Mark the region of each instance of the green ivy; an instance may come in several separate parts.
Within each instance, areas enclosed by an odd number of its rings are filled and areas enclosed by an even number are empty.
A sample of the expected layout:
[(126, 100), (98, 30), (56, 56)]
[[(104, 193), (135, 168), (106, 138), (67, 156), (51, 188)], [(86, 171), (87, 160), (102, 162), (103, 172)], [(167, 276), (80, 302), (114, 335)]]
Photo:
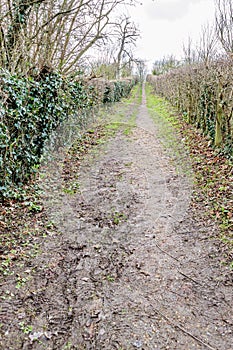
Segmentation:
[(11, 75), (3, 70), (0, 74), (0, 85), (1, 85), (0, 98), (0, 197), (11, 197), (17, 189), (23, 186), (31, 176), (42, 155), (45, 142), (50, 136), (52, 131), (71, 114), (77, 114), (80, 109), (90, 108), (94, 102), (91, 92), (79, 82), (70, 82), (59, 75), (54, 73), (49, 73), (42, 77), (32, 77), (26, 78)]
[(121, 79), (123, 80), (115, 81), (110, 81), (109, 85), (106, 85), (103, 97), (103, 103), (113, 102), (117, 102), (123, 97), (127, 97), (129, 94), (133, 86), (135, 85), (136, 81), (137, 80), (131, 79)]
[[(31, 177), (40, 162), (41, 156), (44, 149), (45, 143), (49, 138), (54, 130), (71, 115), (77, 117), (77, 124), (82, 123), (88, 112), (99, 101), (97, 91), (92, 87), (80, 81), (71, 80), (53, 72), (48, 72), (29, 77), (21, 77), (13, 75), (6, 71), (0, 71), (0, 198), (7, 198), (16, 196), (18, 191)], [(102, 102), (112, 102), (117, 101), (123, 96), (127, 96), (134, 83), (130, 80), (126, 81), (114, 82), (113, 87), (110, 91), (102, 96)]]

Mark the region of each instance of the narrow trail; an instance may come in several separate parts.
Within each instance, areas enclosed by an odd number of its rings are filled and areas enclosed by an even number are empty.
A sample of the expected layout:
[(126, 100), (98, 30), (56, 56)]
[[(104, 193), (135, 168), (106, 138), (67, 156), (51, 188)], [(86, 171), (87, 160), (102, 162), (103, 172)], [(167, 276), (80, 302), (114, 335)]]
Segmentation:
[[(183, 171), (178, 170), (158, 140), (156, 126), (150, 117), (146, 105), (146, 97), (144, 89), (142, 103), (138, 108), (136, 126), (128, 136), (120, 132), (106, 143), (88, 154), (79, 171), (80, 192), (72, 196), (59, 192), (54, 201), (45, 197), (45, 204), (51, 218), (62, 234), (46, 243), (42, 254), (36, 258), (30, 267), (33, 271), (31, 280), (19, 291), (12, 310), (8, 314), (9, 329), (1, 343), (4, 350), (30, 349), (123, 350), (139, 349), (150, 350), (162, 349), (195, 350), (202, 349), (231, 350), (233, 341), (232, 308), (232, 288), (223, 275), (215, 251), (215, 241), (205, 239), (208, 229), (193, 216), (189, 207), (192, 190), (192, 178), (188, 161), (183, 163)], [(33, 326), (30, 332), (19, 332), (16, 326), (19, 322)], [(131, 117), (129, 112), (125, 117), (125, 122)]]

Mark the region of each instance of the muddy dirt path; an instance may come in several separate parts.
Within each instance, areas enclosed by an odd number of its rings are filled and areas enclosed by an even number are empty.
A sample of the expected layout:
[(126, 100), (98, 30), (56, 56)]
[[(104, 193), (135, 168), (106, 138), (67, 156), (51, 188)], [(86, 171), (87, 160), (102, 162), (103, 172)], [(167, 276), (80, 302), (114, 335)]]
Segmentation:
[[(32, 278), (19, 291), (3, 322), (6, 330), (0, 343), (4, 350), (30, 349), (63, 350), (68, 349), (85, 350), (172, 349), (185, 350), (208, 349), (229, 350), (233, 348), (232, 307), (232, 289), (215, 254), (215, 241), (206, 239), (208, 229), (193, 215), (189, 206), (192, 189), (192, 178), (188, 162), (183, 161), (183, 172), (178, 171), (156, 137), (156, 127), (147, 112), (145, 91), (142, 103), (138, 108), (136, 126), (130, 135), (119, 132), (107, 144), (101, 145), (87, 156), (79, 171), (80, 192), (72, 196), (58, 192), (55, 200), (46, 202), (47, 209), (61, 234), (51, 239), (45, 244), (43, 253), (28, 266)], [(3, 307), (8, 308), (10, 302), (5, 301)], [(130, 115), (125, 115), (125, 123)]]

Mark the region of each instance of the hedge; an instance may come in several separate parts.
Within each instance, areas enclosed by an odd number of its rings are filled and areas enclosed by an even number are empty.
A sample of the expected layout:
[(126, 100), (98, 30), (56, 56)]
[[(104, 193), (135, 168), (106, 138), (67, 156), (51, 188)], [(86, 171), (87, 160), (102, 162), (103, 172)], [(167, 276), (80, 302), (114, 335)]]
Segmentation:
[(162, 75), (157, 76), (149, 75), (146, 80), (153, 86), (155, 93), (166, 98), (186, 118), (187, 122), (194, 124), (198, 129), (202, 131), (204, 135), (208, 136), (211, 142), (224, 153), (230, 155), (232, 154), (233, 126), (233, 60), (230, 58), (216, 61), (207, 65), (201, 64), (190, 65), (175, 69)]
[[(16, 196), (18, 191), (30, 178), (35, 169), (40, 162), (41, 156), (43, 152), (45, 143), (49, 138), (52, 132), (71, 115), (77, 116), (77, 124), (84, 113), (100, 102), (107, 102), (106, 96), (108, 95), (105, 90), (101, 97), (93, 83), (86, 84), (86, 82), (81, 80), (71, 80), (51, 71), (45, 69), (38, 74), (30, 77), (21, 77), (12, 75), (7, 71), (0, 70), (0, 198), (7, 198)], [(125, 96), (130, 90), (133, 84), (132, 80), (126, 82), (113, 82), (114, 90), (109, 92), (114, 96), (109, 101), (117, 101), (121, 96)]]

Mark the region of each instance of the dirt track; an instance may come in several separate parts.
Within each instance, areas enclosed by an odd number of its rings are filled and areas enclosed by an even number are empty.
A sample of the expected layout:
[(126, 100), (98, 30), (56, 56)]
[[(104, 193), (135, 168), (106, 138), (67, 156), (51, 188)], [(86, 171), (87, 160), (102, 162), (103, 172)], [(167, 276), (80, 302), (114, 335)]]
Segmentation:
[[(142, 105), (138, 106), (136, 126), (128, 136), (119, 131), (107, 144), (101, 145), (88, 154), (79, 171), (80, 194), (70, 195), (57, 190), (57, 194), (45, 197), (45, 208), (61, 234), (47, 241), (40, 256), (36, 257), (27, 268), (31, 277), (25, 285), (17, 291), (13, 300), (4, 300), (2, 308), (4, 334), (0, 342), (3, 350), (34, 349), (58, 350), (73, 349), (119, 350), (138, 349), (152, 350), (173, 349), (181, 350), (202, 349), (231, 350), (233, 342), (232, 307), (232, 286), (228, 282), (224, 268), (220, 267), (215, 248), (215, 241), (206, 238), (215, 227), (206, 227), (192, 212), (189, 205), (192, 191), (192, 177), (188, 161), (182, 160), (182, 171), (172, 162), (158, 140), (156, 127), (149, 116), (144, 95)], [(129, 112), (125, 117), (125, 124), (130, 116)]]

